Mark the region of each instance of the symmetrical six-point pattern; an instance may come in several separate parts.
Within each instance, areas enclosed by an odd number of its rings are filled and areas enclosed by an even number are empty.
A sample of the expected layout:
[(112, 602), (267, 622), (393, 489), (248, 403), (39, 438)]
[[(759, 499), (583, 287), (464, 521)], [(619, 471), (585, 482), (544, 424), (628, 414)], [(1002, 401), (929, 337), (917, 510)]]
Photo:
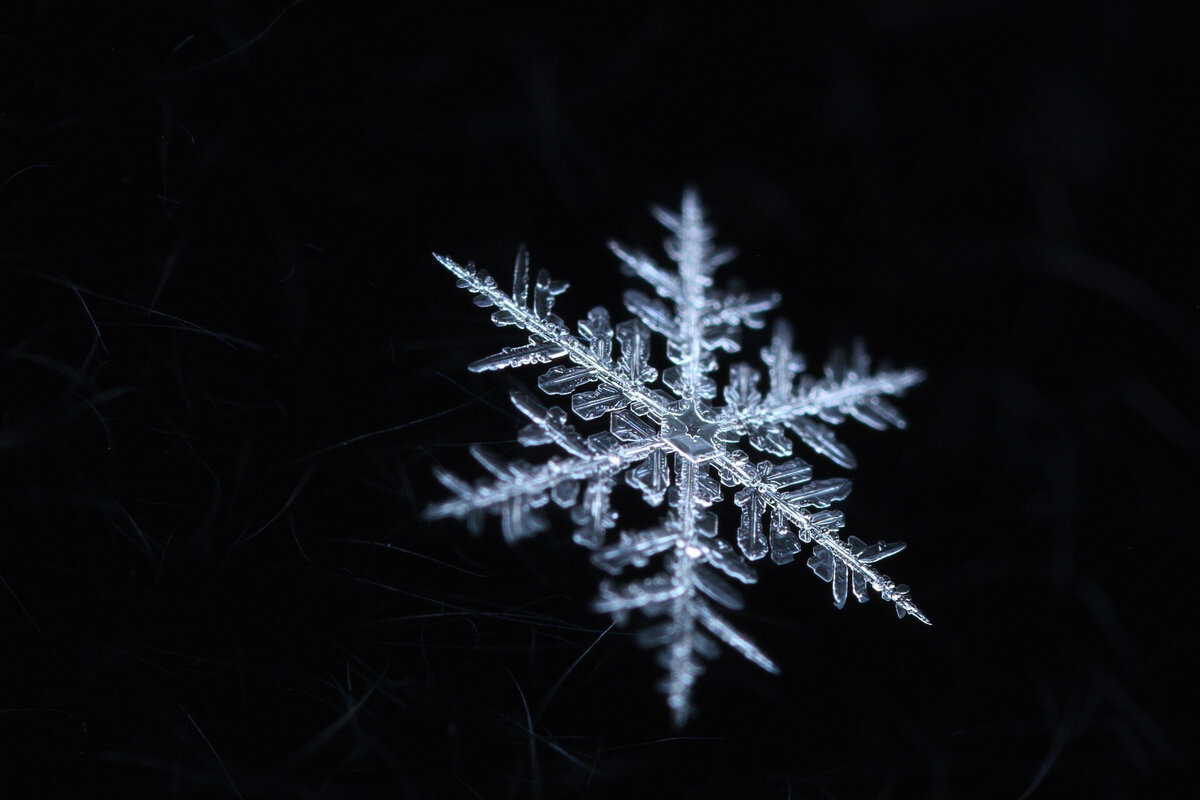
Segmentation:
[[(847, 497), (852, 484), (845, 478), (813, 480), (811, 465), (791, 456), (794, 438), (843, 467), (854, 467), (854, 458), (829, 428), (850, 416), (878, 430), (905, 422), (886, 400), (923, 380), (916, 369), (870, 372), (868, 356), (857, 346), (849, 360), (837, 354), (818, 379), (805, 373), (788, 324), (778, 321), (761, 357), (767, 373), (767, 389), (759, 390), (760, 372), (746, 362), (733, 364), (717, 405), (716, 351), (739, 352), (739, 328), (764, 328), (762, 315), (780, 302), (777, 293), (724, 291), (714, 288), (712, 273), (734, 256), (732, 250), (715, 248), (696, 193), (688, 191), (678, 215), (657, 208), (652, 212), (671, 234), (664, 246), (676, 269), (666, 271), (645, 254), (609, 244), (627, 272), (646, 281), (658, 297), (630, 289), (623, 302), (635, 318), (613, 326), (605, 308), (593, 308), (573, 333), (553, 311), (554, 299), (568, 287), (542, 270), (533, 278), (525, 250), (518, 252), (512, 294), (502, 291), (486, 272), (435, 256), (492, 316), (493, 323), (526, 331), (528, 342), (473, 363), (472, 372), (560, 361), (539, 377), (538, 386), (545, 394), (569, 396), (572, 413), (588, 422), (608, 415), (608, 430), (585, 436), (575, 430), (563, 408), (543, 406), (529, 391), (513, 391), (511, 401), (531, 422), (518, 435), (523, 446), (553, 444), (565, 452), (538, 465), (504, 461), (479, 446), (471, 451), (493, 479), (472, 485), (441, 469), (436, 474), (454, 496), (427, 509), (428, 518), (456, 517), (478, 532), (485, 513), (499, 513), (505, 538), (512, 543), (546, 528), (540, 509), (551, 503), (570, 510), (577, 542), (593, 551), (592, 562), (612, 576), (659, 561), (661, 571), (623, 583), (604, 580), (595, 607), (623, 624), (635, 610), (659, 621), (639, 633), (642, 645), (659, 648), (667, 675), (662, 684), (676, 724), (683, 725), (691, 711), (690, 696), (704, 659), (716, 656), (718, 639), (770, 672), (777, 666), (717, 609), (740, 609), (743, 600), (727, 578), (748, 585), (757, 579), (749, 562), (765, 558), (784, 565), (810, 542), (809, 568), (831, 585), (835, 605), (841, 609), (851, 593), (862, 603), (873, 588), (903, 616), (929, 621), (910, 599), (908, 589), (877, 571), (875, 563), (902, 550), (903, 543), (867, 544), (854, 536), (842, 539), (843, 513), (828, 506)], [(668, 512), (654, 528), (611, 534), (619, 520), (609, 501), (621, 475), (653, 507), (667, 500)], [(708, 509), (725, 498), (721, 486), (730, 487), (741, 514), (734, 546), (718, 536), (717, 517)], [(652, 332), (665, 338), (670, 366), (661, 374), (649, 364)], [(753, 451), (785, 460), (755, 460), (735, 446), (745, 440)]]

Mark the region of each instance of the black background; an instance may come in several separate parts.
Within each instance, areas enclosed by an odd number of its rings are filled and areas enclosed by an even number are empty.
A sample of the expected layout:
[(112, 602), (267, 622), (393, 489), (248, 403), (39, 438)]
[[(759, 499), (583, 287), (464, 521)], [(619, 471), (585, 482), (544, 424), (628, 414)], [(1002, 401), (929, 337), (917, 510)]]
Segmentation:
[[(1188, 796), (1195, 787), (1194, 602), (1199, 282), (1190, 57), (1197, 18), (1157, 16), (1139, 4), (872, 3), (711, 17), (667, 4), (592, 9), (439, 7), (424, 11), (315, 1), (252, 8), (234, 2), (7, 5), (0, 40), (0, 220), (2, 227), (0, 610), (4, 647), (0, 710), (5, 779), (24, 796), (949, 798)], [(843, 436), (859, 455), (848, 533), (910, 543), (888, 566), (935, 622), (900, 621), (878, 600), (838, 612), (804, 564), (763, 570), (737, 620), (784, 668), (775, 678), (728, 654), (712, 664), (695, 697), (701, 712), (684, 731), (671, 730), (651, 656), (587, 608), (598, 578), (560, 515), (551, 534), (509, 549), (494, 522), (475, 540), (454, 522), (422, 523), (417, 511), (443, 492), (430, 475), (437, 463), (475, 477), (465, 446), (477, 440), (515, 456), (511, 380), (531, 384), (536, 373), (471, 375), (465, 364), (520, 339), (494, 328), (429, 255), (434, 249), (505, 275), (518, 244), (572, 287), (557, 307), (570, 320), (600, 302), (617, 312), (623, 285), (606, 239), (656, 250), (662, 234), (645, 210), (675, 203), (687, 183), (699, 187), (721, 236), (742, 254), (724, 273), (785, 292), (781, 307), (811, 364), (860, 335), (880, 359), (925, 367), (930, 379), (901, 401), (910, 429), (880, 434), (847, 424)], [(821, 476), (845, 472), (814, 457)]]

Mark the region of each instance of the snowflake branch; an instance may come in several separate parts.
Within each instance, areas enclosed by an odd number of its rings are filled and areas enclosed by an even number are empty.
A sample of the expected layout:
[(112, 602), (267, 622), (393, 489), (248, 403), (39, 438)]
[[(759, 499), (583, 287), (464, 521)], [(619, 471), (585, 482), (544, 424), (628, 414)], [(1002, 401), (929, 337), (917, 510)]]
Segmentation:
[(457, 495), (427, 507), (422, 515), (428, 520), (452, 517), (461, 519), (473, 511), (494, 511), (503, 503), (514, 499), (541, 495), (568, 481), (581, 481), (593, 478), (605, 472), (617, 472), (645, 458), (654, 451), (666, 447), (662, 442), (651, 439), (619, 447), (613, 450), (581, 456), (552, 458), (538, 467), (527, 468), (519, 465), (506, 465), (514, 472), (491, 483), (472, 485), (443, 469), (435, 469), (436, 478)]
[[(722, 433), (743, 428), (764, 426), (774, 423), (788, 423), (799, 417), (820, 415), (829, 410), (851, 413), (869, 399), (886, 395), (900, 395), (907, 389), (922, 382), (926, 376), (920, 369), (880, 372), (868, 377), (845, 379), (831, 386), (821, 382), (816, 383), (782, 403), (769, 397), (755, 406), (741, 409), (725, 408), (717, 421)], [(899, 427), (904, 426), (901, 419)]]
[[(748, 468), (748, 462), (731, 457), (728, 453), (722, 453), (712, 460), (713, 465), (727, 476), (727, 480), (743, 487), (752, 487), (758, 492), (767, 506), (777, 511), (786, 519), (797, 527), (803, 539), (825, 548), (831, 556), (861, 578), (881, 595), (884, 600), (894, 604), (899, 616), (910, 614), (926, 624), (931, 624), (930, 620), (907, 596), (907, 587), (899, 585), (873, 567), (871, 563), (852, 551), (849, 545), (841, 541), (836, 532), (840, 526), (841, 515), (810, 514), (768, 481), (764, 480)], [(825, 487), (834, 485), (826, 482)], [(840, 524), (830, 524), (836, 520)]]
[(711, 284), (707, 259), (711, 246), (709, 241), (710, 233), (704, 226), (703, 213), (696, 193), (690, 190), (684, 196), (680, 216), (676, 217), (661, 209), (656, 210), (655, 217), (677, 236), (670, 256), (678, 263), (682, 299), (677, 305), (677, 325), (685, 350), (682, 363), (684, 379), (679, 388), (683, 399), (694, 404), (698, 399), (697, 394), (701, 377), (702, 338), (701, 315), (706, 305), (705, 291)]
[(506, 314), (506, 324), (514, 325), (528, 332), (544, 345), (554, 345), (572, 362), (591, 371), (602, 384), (618, 391), (654, 418), (660, 421), (668, 415), (668, 410), (658, 395), (646, 389), (632, 378), (621, 373), (598, 358), (556, 318), (541, 318), (500, 290), (495, 280), (483, 270), (477, 270), (471, 265), (461, 266), (451, 258), (434, 253), (434, 257), (458, 279), (460, 285), (487, 301), (487, 306), (494, 305)]

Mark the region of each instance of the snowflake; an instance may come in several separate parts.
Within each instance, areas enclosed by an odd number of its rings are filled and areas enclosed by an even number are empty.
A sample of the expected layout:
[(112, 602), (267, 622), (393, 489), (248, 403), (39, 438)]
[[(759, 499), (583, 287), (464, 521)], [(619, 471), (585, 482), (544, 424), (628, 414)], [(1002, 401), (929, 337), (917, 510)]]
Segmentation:
[[(659, 648), (667, 675), (661, 685), (677, 726), (691, 713), (690, 694), (706, 660), (718, 655), (717, 639), (769, 672), (778, 673), (775, 663), (725, 618), (719, 608), (740, 609), (744, 601), (728, 579), (751, 585), (757, 578), (750, 563), (769, 556), (776, 565), (791, 562), (806, 542), (812, 544), (808, 567), (832, 586), (833, 602), (840, 610), (850, 595), (865, 603), (869, 587), (893, 604), (898, 615), (930, 622), (909, 597), (909, 589), (880, 573), (874, 564), (904, 549), (904, 543), (867, 544), (853, 535), (842, 539), (843, 512), (828, 507), (850, 494), (851, 482), (844, 478), (814, 480), (812, 466), (792, 454), (794, 436), (817, 453), (849, 469), (855, 459), (830, 428), (850, 416), (875, 429), (904, 426), (904, 419), (883, 397), (900, 394), (924, 378), (919, 369), (873, 371), (860, 345), (848, 359), (837, 353), (818, 378), (807, 374), (787, 323), (778, 321), (761, 356), (767, 375), (767, 390), (759, 389), (760, 372), (747, 363), (733, 363), (718, 405), (715, 351), (739, 352), (739, 328), (762, 329), (762, 315), (780, 302), (778, 293), (715, 289), (712, 273), (735, 256), (732, 250), (715, 248), (696, 192), (687, 191), (679, 215), (655, 207), (653, 215), (671, 234), (664, 247), (675, 268), (664, 269), (647, 255), (609, 243), (627, 273), (646, 281), (658, 297), (630, 289), (623, 302), (635, 318), (613, 326), (604, 307), (593, 308), (573, 333), (553, 311), (554, 301), (568, 286), (542, 270), (532, 277), (527, 252), (519, 250), (512, 294), (504, 292), (486, 272), (434, 254), (482, 308), (494, 308), (493, 323), (525, 330), (529, 340), (469, 365), (474, 372), (562, 361), (539, 376), (538, 387), (548, 395), (570, 396), (571, 411), (584, 421), (607, 417), (607, 430), (586, 436), (577, 431), (562, 408), (544, 406), (527, 390), (512, 391), (511, 402), (531, 422), (518, 433), (522, 446), (553, 444), (565, 452), (540, 464), (502, 460), (478, 445), (470, 451), (493, 478), (472, 485), (439, 468), (436, 475), (454, 496), (427, 509), (427, 518), (457, 517), (478, 533), (486, 513), (499, 513), (504, 537), (511, 543), (547, 528), (539, 509), (551, 504), (570, 510), (575, 542), (591, 550), (594, 565), (616, 577), (632, 566), (641, 571), (626, 583), (603, 580), (594, 608), (624, 625), (634, 610), (658, 621), (638, 634), (643, 646)], [(619, 522), (610, 498), (620, 476), (653, 507), (666, 500), (668, 510), (655, 527), (609, 535)], [(735, 546), (718, 536), (718, 518), (708, 509), (725, 498), (721, 485), (730, 488), (741, 515)], [(670, 365), (661, 375), (649, 362), (652, 332), (665, 337)], [(782, 460), (756, 460), (735, 446), (745, 440), (753, 450)], [(653, 559), (662, 569), (644, 578)]]

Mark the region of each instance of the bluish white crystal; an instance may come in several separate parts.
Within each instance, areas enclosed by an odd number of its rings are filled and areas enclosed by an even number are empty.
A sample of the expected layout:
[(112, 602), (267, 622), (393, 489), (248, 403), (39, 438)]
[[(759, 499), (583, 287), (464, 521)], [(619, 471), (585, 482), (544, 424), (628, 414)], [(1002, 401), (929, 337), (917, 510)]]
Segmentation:
[[(834, 604), (841, 609), (851, 594), (862, 603), (871, 588), (903, 615), (930, 622), (909, 597), (909, 589), (877, 571), (873, 564), (904, 549), (903, 543), (869, 545), (854, 536), (842, 539), (843, 514), (828, 507), (848, 496), (852, 484), (846, 478), (813, 479), (812, 465), (790, 456), (796, 440), (842, 467), (854, 467), (854, 457), (830, 428), (850, 417), (872, 428), (905, 427), (903, 417), (884, 397), (900, 395), (925, 377), (918, 369), (874, 371), (861, 344), (848, 356), (836, 352), (819, 377), (808, 375), (787, 322), (777, 321), (761, 354), (762, 370), (742, 361), (731, 365), (723, 391), (718, 391), (716, 354), (741, 352), (740, 330), (764, 328), (764, 314), (781, 302), (778, 293), (716, 288), (713, 271), (733, 258), (733, 250), (716, 248), (695, 191), (687, 191), (678, 214), (655, 207), (653, 214), (671, 234), (664, 246), (672, 267), (663, 268), (645, 253), (610, 244), (626, 273), (644, 280), (653, 294), (630, 289), (623, 303), (634, 318), (613, 325), (605, 308), (592, 308), (573, 333), (552, 308), (568, 286), (541, 270), (534, 276), (524, 248), (517, 255), (512, 293), (503, 292), (487, 272), (435, 255), (482, 308), (493, 308), (493, 323), (523, 329), (528, 339), (469, 365), (474, 372), (553, 362), (536, 382), (545, 395), (569, 397), (571, 411), (582, 423), (608, 416), (603, 429), (587, 434), (561, 407), (547, 407), (525, 389), (512, 392), (512, 404), (530, 421), (518, 434), (523, 446), (553, 445), (564, 453), (536, 465), (503, 461), (481, 447), (470, 451), (492, 477), (473, 485), (441, 469), (435, 474), (453, 495), (427, 509), (428, 518), (456, 517), (478, 532), (484, 513), (499, 514), (505, 538), (512, 542), (547, 529), (549, 523), (539, 510), (551, 504), (570, 509), (575, 541), (593, 551), (593, 564), (613, 576), (658, 562), (658, 572), (622, 583), (603, 581), (595, 608), (624, 624), (634, 611), (661, 619), (638, 636), (643, 645), (658, 648), (667, 675), (662, 684), (676, 724), (682, 725), (691, 712), (691, 689), (720, 641), (769, 672), (778, 667), (716, 609), (741, 609), (743, 600), (733, 583), (752, 584), (757, 579), (750, 563), (769, 555), (775, 564), (787, 564), (810, 542), (809, 568), (832, 587)], [(611, 497), (620, 477), (654, 507), (668, 501), (661, 523), (647, 530), (619, 531)], [(721, 487), (728, 487), (741, 514), (733, 545), (718, 535), (718, 517), (708, 509), (726, 499)], [(654, 334), (665, 338), (668, 366), (660, 372), (649, 363)], [(737, 446), (742, 442), (765, 458), (757, 461)]]

